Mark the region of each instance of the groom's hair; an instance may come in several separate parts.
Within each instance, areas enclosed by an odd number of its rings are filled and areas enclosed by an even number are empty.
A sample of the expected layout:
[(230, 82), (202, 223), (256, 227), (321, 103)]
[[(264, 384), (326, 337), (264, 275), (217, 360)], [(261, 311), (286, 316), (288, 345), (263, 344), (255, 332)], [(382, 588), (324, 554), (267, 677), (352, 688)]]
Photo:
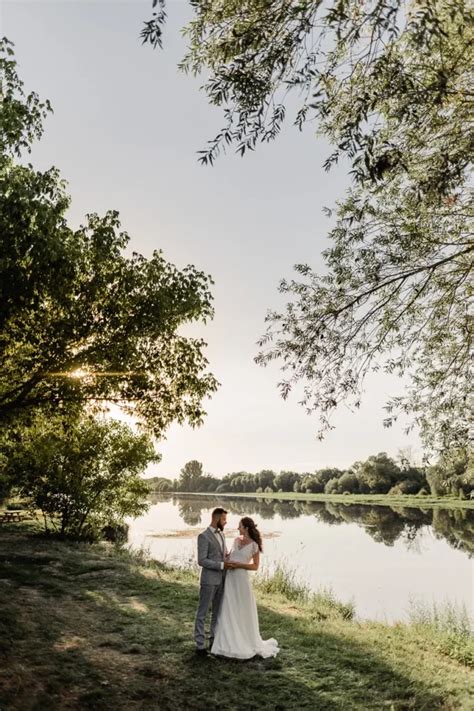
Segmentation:
[(217, 507), (219, 508), (215, 508), (212, 512), (212, 518), (219, 516), (220, 516), (223, 514), (227, 514), (227, 511), (221, 507)]

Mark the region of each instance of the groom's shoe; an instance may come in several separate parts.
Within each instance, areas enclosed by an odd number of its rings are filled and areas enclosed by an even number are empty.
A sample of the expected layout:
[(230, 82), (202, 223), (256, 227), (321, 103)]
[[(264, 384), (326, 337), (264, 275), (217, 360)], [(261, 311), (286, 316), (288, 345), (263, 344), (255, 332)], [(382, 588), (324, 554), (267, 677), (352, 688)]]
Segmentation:
[(208, 652), (209, 651), (205, 648), (199, 648), (197, 647), (195, 651), (198, 656), (203, 657), (207, 656)]

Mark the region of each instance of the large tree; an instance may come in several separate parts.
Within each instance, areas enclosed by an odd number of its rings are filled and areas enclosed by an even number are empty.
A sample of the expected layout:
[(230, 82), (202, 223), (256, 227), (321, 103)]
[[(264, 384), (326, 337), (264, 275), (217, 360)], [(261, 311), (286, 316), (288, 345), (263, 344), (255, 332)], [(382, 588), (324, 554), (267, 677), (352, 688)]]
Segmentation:
[(194, 320), (205, 321), (212, 316), (210, 277), (192, 266), (179, 270), (157, 251), (148, 259), (136, 253), (126, 257), (127, 235), (121, 231), (117, 212), (111, 211), (104, 216), (88, 214), (84, 225), (74, 230), (65, 219), (70, 200), (56, 168), (41, 173), (19, 159), (42, 134), (44, 118), (50, 107), (34, 93), (25, 96), (17, 72), (11, 44), (4, 39), (0, 44), (0, 423), (4, 426), (30, 414), (38, 408), (68, 411), (90, 406), (107, 408), (112, 401), (133, 415), (152, 433), (159, 437), (172, 421), (200, 424), (204, 413), (201, 400), (216, 391), (216, 379), (206, 371), (203, 340), (182, 336), (182, 326)]
[[(320, 415), (322, 435), (330, 425), (330, 413), (344, 401), (358, 406), (364, 377), (373, 368), (408, 376), (406, 392), (388, 402), (387, 426), (403, 411), (418, 424), (427, 445), (440, 448), (467, 443), (467, 401), (471, 331), (467, 307), (474, 246), (472, 240), (472, 203), (468, 189), (474, 135), (472, 116), (473, 87), (470, 54), (474, 29), (472, 5), (462, 0), (302, 0), (293, 3), (282, 0), (193, 0), (194, 18), (186, 29), (190, 49), (181, 66), (186, 71), (207, 73), (204, 88), (210, 102), (223, 108), (226, 125), (201, 153), (201, 161), (212, 164), (220, 152), (233, 144), (242, 155), (260, 142), (275, 139), (285, 118), (289, 92), (300, 102), (293, 120), (300, 129), (309, 121), (335, 146), (324, 167), (329, 168), (342, 156), (350, 161), (353, 184), (345, 199), (336, 206), (330, 246), (325, 252), (326, 273), (316, 273), (307, 265), (298, 265), (296, 278), (282, 281), (280, 288), (290, 301), (282, 313), (271, 312), (258, 361), (264, 365), (275, 358), (286, 372), (279, 386), (285, 398), (297, 382), (303, 385), (302, 405)], [(143, 30), (143, 41), (160, 44), (165, 4), (160, 0), (156, 14)]]
[(191, 460), (184, 465), (179, 474), (179, 487), (181, 491), (188, 492), (192, 492), (198, 490), (200, 481), (203, 476), (203, 464), (195, 460)]

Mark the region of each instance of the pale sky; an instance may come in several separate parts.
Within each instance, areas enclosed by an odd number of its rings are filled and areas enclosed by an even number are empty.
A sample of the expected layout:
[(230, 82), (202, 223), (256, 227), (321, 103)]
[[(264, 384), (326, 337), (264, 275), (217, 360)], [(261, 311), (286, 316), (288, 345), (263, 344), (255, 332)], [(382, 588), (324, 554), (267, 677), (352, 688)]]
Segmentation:
[(198, 89), (203, 80), (183, 76), (175, 67), (186, 47), (179, 32), (189, 15), (189, 5), (183, 0), (168, 0), (168, 16), (163, 51), (141, 46), (139, 37), (142, 21), (151, 15), (151, 0), (0, 0), (0, 32), (14, 42), (19, 73), (27, 91), (34, 90), (51, 101), (55, 113), (47, 119), (45, 135), (32, 153), (31, 162), (41, 170), (55, 164), (68, 182), (72, 197), (71, 224), (78, 227), (87, 212), (117, 209), (131, 238), (130, 248), (147, 256), (155, 249), (162, 249), (166, 258), (181, 268), (190, 262), (213, 276), (216, 317), (212, 323), (191, 330), (208, 342), (209, 367), (222, 384), (217, 394), (206, 405), (208, 415), (202, 428), (171, 426), (166, 440), (157, 444), (163, 460), (149, 473), (175, 477), (186, 460), (200, 459), (206, 471), (220, 477), (229, 471), (257, 471), (264, 468), (312, 471), (323, 466), (345, 466), (383, 450), (395, 456), (400, 448), (412, 447), (416, 456), (421, 452), (416, 434), (405, 435), (401, 424), (385, 430), (383, 405), (389, 396), (400, 392), (402, 382), (382, 374), (368, 378), (362, 408), (354, 413), (345, 408), (332, 420), (336, 428), (321, 443), (315, 438), (319, 423), (298, 405), (296, 394), (284, 403), (277, 393), (278, 368), (262, 369), (253, 363), (267, 310), (283, 304), (276, 288), (281, 277), (291, 277), (293, 264), (305, 262), (322, 269), (321, 255), (330, 224), (321, 211), (343, 195), (348, 180), (342, 167), (327, 174), (321, 166), (330, 149), (325, 142), (315, 137), (313, 124), (302, 133), (289, 125), (279, 140), (241, 159), (232, 153), (219, 159), (213, 168), (199, 166), (196, 154), (222, 125), (222, 116)]

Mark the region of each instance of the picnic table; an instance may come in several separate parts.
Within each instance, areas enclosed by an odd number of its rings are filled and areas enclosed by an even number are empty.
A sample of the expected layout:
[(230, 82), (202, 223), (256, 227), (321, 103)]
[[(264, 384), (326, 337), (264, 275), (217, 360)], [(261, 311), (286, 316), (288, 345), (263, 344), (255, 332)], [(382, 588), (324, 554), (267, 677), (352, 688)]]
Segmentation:
[(26, 512), (22, 510), (4, 510), (0, 512), (0, 523), (19, 522), (28, 517)]

